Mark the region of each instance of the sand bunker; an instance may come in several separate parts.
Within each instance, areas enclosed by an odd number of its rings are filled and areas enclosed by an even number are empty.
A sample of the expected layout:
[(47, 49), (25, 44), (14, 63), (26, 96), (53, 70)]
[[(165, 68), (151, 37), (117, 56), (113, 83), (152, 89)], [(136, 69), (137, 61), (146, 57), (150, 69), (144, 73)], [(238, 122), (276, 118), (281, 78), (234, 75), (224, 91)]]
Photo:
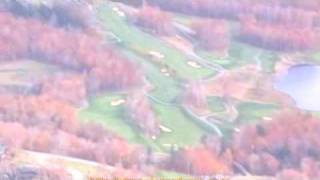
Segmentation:
[(164, 68), (163, 67), (160, 71), (163, 73), (167, 73), (168, 71), (168, 69)]
[(165, 56), (159, 52), (157, 51), (149, 51), (149, 55), (150, 55), (154, 57), (159, 59), (163, 59)]
[(201, 66), (196, 62), (192, 61), (188, 61), (187, 64), (192, 67), (197, 68), (201, 68)]
[(109, 104), (112, 106), (118, 106), (125, 103), (126, 101), (124, 99), (120, 99), (118, 100), (114, 100)]
[(167, 127), (166, 127), (162, 125), (159, 126), (159, 127), (161, 131), (170, 133), (173, 131)]
[(268, 121), (272, 121), (272, 117), (270, 117), (266, 116), (262, 118), (263, 120)]
[(118, 8), (116, 7), (114, 7), (113, 10), (114, 11), (121, 17), (125, 17), (127, 15), (125, 13)]

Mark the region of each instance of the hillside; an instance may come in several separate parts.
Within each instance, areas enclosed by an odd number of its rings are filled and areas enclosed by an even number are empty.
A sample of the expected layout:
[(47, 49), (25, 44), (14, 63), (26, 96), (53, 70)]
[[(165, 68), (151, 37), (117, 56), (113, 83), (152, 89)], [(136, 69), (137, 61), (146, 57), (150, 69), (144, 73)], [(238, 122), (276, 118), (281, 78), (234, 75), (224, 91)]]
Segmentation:
[(316, 0), (300, 1), (276, 0), (268, 2), (260, 0), (113, 0), (67, 1), (35, 0), (0, 1), (0, 143), (3, 149), (0, 165), (0, 177), (15, 177), (26, 176), (30, 179), (50, 179), (135, 178), (159, 177), (164, 178), (222, 176), (234, 180), (246, 179), (311, 180), (320, 178), (320, 143), (318, 139), (320, 131), (319, 110), (320, 55), (320, 5)]

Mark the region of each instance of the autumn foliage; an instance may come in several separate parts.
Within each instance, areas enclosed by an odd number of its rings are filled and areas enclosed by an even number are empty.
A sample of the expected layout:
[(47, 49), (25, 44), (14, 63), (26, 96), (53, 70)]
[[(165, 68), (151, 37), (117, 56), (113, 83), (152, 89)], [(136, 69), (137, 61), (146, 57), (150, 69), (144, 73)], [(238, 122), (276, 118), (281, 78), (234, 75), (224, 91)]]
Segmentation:
[[(316, 165), (320, 154), (319, 148), (320, 142), (317, 137), (319, 137), (320, 121), (310, 115), (307, 115), (300, 112), (288, 111), (280, 114), (272, 121), (246, 127), (243, 128), (239, 134), (235, 134), (234, 139), (233, 146), (236, 161), (242, 163), (251, 173), (263, 175), (274, 175), (283, 170), (293, 169), (294, 171), (301, 172), (313, 178), (318, 177), (319, 179), (319, 167)], [(282, 175), (286, 177), (290, 174), (295, 174), (287, 171)]]
[(194, 23), (193, 26), (194, 31), (195, 29), (197, 40), (198, 38), (200, 42), (200, 46), (201, 46), (208, 50), (225, 51), (229, 46), (230, 37), (229, 32), (228, 26), (226, 22), (221, 20), (207, 20), (205, 21), (199, 21)]
[(160, 125), (154, 110), (148, 98), (142, 93), (134, 93), (129, 96), (127, 104), (128, 114), (129, 112), (129, 118), (136, 127), (147, 135), (150, 136), (157, 136), (161, 133), (159, 127)]
[[(5, 62), (29, 59), (52, 65), (58, 70), (32, 82), (36, 91), (27, 95), (19, 93), (0, 93), (0, 143), (10, 147), (74, 157), (93, 161), (118, 167), (112, 175), (135, 176), (134, 172), (128, 171), (124, 169), (141, 169), (149, 166), (155, 169), (159, 167), (197, 176), (222, 174), (231, 175), (247, 170), (250, 174), (274, 176), (281, 180), (303, 180), (309, 178), (320, 179), (320, 120), (314, 116), (295, 110), (285, 111), (275, 116), (273, 120), (254, 124), (244, 125), (227, 140), (209, 135), (202, 139), (202, 144), (175, 149), (176, 145), (172, 145), (172, 153), (159, 158), (159, 153), (152, 153), (150, 149), (130, 144), (124, 139), (116, 135), (101, 124), (82, 122), (78, 119), (79, 108), (85, 106), (90, 97), (103, 92), (113, 90), (130, 90), (123, 109), (129, 123), (144, 135), (154, 140), (166, 133), (178, 133), (171, 129), (161, 135), (160, 128), (165, 129), (160, 123), (156, 112), (143, 89), (135, 92), (135, 88), (143, 83), (143, 75), (132, 60), (118, 54), (111, 45), (106, 44), (101, 36), (89, 33), (89, 22), (85, 21), (89, 15), (82, 11), (84, 7), (79, 4), (44, 6), (24, 5), (16, 1), (2, 1), (0, 5), (0, 61)], [(150, 4), (139, 9), (133, 18), (134, 24), (156, 35), (164, 36), (175, 35), (173, 20), (167, 10), (210, 18), (205, 20), (198, 20), (191, 25), (190, 32), (178, 34), (192, 40), (196, 39), (200, 47), (208, 51), (224, 52), (228, 50), (231, 37), (238, 41), (266, 49), (290, 52), (312, 50), (318, 47), (320, 21), (319, 4), (318, 0), (273, 0), (269, 2), (257, 0), (146, 0)], [(209, 91), (225, 97), (241, 97), (248, 92), (249, 84), (256, 85), (255, 76), (258, 70), (254, 64), (254, 69), (249, 68), (253, 73), (236, 74), (234, 78), (229, 78), (228, 72), (222, 73), (227, 76), (218, 79), (220, 86), (205, 87), (200, 80), (188, 83), (181, 102), (193, 111), (208, 113), (209, 109), (207, 98)], [(60, 169), (42, 169), (36, 172), (53, 179), (68, 179), (68, 173)], [(0, 176), (4, 171), (6, 167), (13, 176), (18, 172), (16, 168), (0, 166)], [(177, 77), (178, 89), (186, 81)], [(248, 83), (242, 79), (249, 79)], [(223, 122), (217, 126), (224, 126)], [(229, 24), (226, 20), (232, 20)], [(165, 146), (172, 144), (161, 144)]]
[(44, 95), (55, 99), (60, 100), (75, 106), (79, 107), (83, 106), (87, 104), (87, 100), (88, 94), (86, 84), (86, 80), (84, 75), (71, 74), (67, 74), (63, 73), (65, 74), (58, 74), (51, 77), (45, 78), (42, 81), (39, 86), (40, 90), (40, 93)]
[[(241, 41), (256, 46), (273, 50), (288, 51), (297, 51), (308, 50), (318, 46), (319, 38), (318, 28), (320, 23), (320, 16), (317, 7), (319, 8), (319, 3), (313, 0), (309, 1), (290, 1), (284, 0), (264, 1), (242, 0), (237, 1), (229, 0), (199, 0), (195, 1), (191, 0), (165, 0), (161, 1), (153, 0), (147, 0), (151, 4), (157, 6), (165, 10), (211, 18), (227, 19), (240, 22), (240, 33), (238, 37)], [(225, 32), (227, 32), (223, 23), (216, 26), (212, 23), (207, 22), (206, 25), (202, 24), (195, 30), (201, 42), (202, 46), (206, 48), (223, 47), (227, 44)]]
[[(31, 104), (26, 105), (20, 104), (19, 107), (5, 107), (8, 108), (12, 108), (12, 112), (2, 110), (1, 116), (3, 119), (0, 123), (0, 142), (11, 147), (63, 155), (114, 165), (117, 163), (121, 163), (129, 167), (137, 163), (136, 155), (134, 155), (136, 148), (127, 144), (124, 140), (107, 131), (98, 124), (80, 124), (80, 121), (73, 116), (74, 111), (66, 112), (67, 110), (60, 106), (60, 103), (58, 107), (50, 106), (51, 99), (48, 105), (41, 109), (42, 104), (35, 102), (30, 102), (38, 107), (31, 106)], [(16, 115), (11, 114), (15, 109)], [(24, 101), (28, 98), (24, 97)], [(19, 133), (19, 138), (16, 137)], [(26, 111), (24, 113), (20, 111)]]
[(246, 18), (242, 20), (240, 32), (238, 37), (241, 41), (257, 46), (268, 49), (275, 50), (287, 51), (306, 50), (311, 49), (316, 46), (319, 38), (319, 35), (313, 29), (306, 27), (300, 28), (302, 27), (292, 27), (285, 25), (281, 24), (277, 25), (263, 22), (250, 18)]
[(66, 28), (74, 28), (85, 31), (90, 28), (90, 24), (92, 19), (90, 17), (90, 11), (83, 3), (67, 1), (55, 1), (50, 5), (48, 4), (46, 5), (42, 3), (38, 5), (35, 5), (29, 2), (18, 0), (13, 0), (7, 1), (5, 0), (0, 2), (0, 8), (1, 10), (9, 12), (15, 16), (20, 17), (40, 20), (45, 23), (47, 23), (54, 26)]
[(161, 1), (153, 0), (146, 0), (151, 4), (156, 5), (166, 10), (195, 15), (208, 17), (219, 18), (223, 18), (227, 19), (236, 20), (241, 16), (250, 14), (263, 19), (271, 21), (277, 22), (281, 21), (285, 19), (290, 19), (291, 22), (294, 22), (294, 17), (297, 17), (296, 22), (301, 23), (307, 23), (301, 21), (302, 19), (307, 20), (304, 18), (311, 18), (313, 17), (307, 14), (315, 12), (320, 6), (319, 2), (315, 0), (302, 1), (296, 0), (292, 1), (286, 0), (263, 1), (249, 0), (240, 0), (236, 1), (230, 0), (199, 0), (195, 1), (191, 0), (165, 0)]
[(161, 1), (153, 0), (148, 0), (147, 2), (151, 4), (157, 5), (162, 8), (166, 10), (176, 11), (182, 13), (204, 16), (215, 17), (231, 18), (232, 19), (236, 18), (238, 13), (239, 13), (244, 10), (242, 9), (245, 5), (241, 6), (241, 2), (237, 1), (223, 0), (199, 0), (195, 1), (191, 0), (183, 0), (185, 1), (177, 0), (165, 0)]
[[(79, 107), (83, 107), (89, 97), (103, 91), (135, 87), (141, 83), (141, 75), (134, 64), (129, 60), (119, 55), (110, 47), (103, 44), (103, 40), (100, 36), (91, 34), (76, 28), (61, 27), (51, 23), (33, 14), (18, 14), (12, 9), (8, 11), (0, 11), (0, 22), (1, 26), (0, 35), (0, 57), (2, 61), (16, 61), (22, 59), (32, 59), (47, 64), (51, 64), (60, 71), (39, 78), (32, 82), (37, 90), (33, 93), (27, 95), (23, 94), (0, 94), (0, 142), (11, 147), (69, 156), (112, 165), (120, 164), (127, 169), (138, 165), (141, 157), (137, 154), (143, 155), (143, 149), (137, 146), (130, 145), (123, 139), (108, 131), (101, 124), (81, 123), (77, 116)], [(66, 13), (76, 13), (74, 10), (61, 10)], [(48, 9), (51, 13), (55, 13), (58, 9)], [(70, 22), (70, 14), (64, 20)], [(59, 15), (64, 14), (59, 11)]]
[(208, 108), (207, 95), (205, 88), (199, 81), (197, 81), (189, 83), (184, 94), (183, 99), (184, 104), (187, 104), (185, 105), (192, 108), (195, 110), (203, 109), (207, 109)]
[(133, 63), (123, 57), (119, 56), (109, 47), (102, 46), (102, 40), (96, 36), (91, 36), (78, 31), (69, 31), (57, 28), (44, 24), (37, 20), (17, 18), (7, 13), (0, 13), (0, 23), (2, 27), (0, 34), (0, 48), (1, 58), (4, 59), (11, 60), (19, 58), (29, 58), (36, 59), (43, 62), (50, 63), (81, 73), (86, 73), (87, 88), (90, 93), (94, 92), (94, 93), (104, 89), (118, 89), (120, 88), (134, 86), (140, 83), (141, 78)]
[(173, 32), (173, 28), (172, 21), (170, 15), (166, 12), (160, 10), (159, 8), (150, 6), (143, 6), (136, 15), (135, 19), (136, 17), (135, 23), (140, 26), (149, 30), (155, 34), (163, 35), (167, 35)]
[(205, 147), (199, 146), (201, 147), (189, 148), (180, 150), (176, 152), (172, 155), (171, 159), (168, 164), (169, 167), (174, 169), (174, 170), (188, 174), (190, 174), (200, 176), (204, 176), (222, 174), (228, 174), (232, 172), (231, 168), (224, 162), (225, 160), (217, 154), (214, 153)]

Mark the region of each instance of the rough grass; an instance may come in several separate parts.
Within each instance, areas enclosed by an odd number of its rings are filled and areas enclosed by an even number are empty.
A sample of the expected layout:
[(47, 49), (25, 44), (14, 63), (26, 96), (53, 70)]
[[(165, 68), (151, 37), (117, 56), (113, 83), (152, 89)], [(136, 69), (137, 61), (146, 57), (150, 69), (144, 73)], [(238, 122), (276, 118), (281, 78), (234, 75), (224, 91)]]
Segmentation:
[(0, 85), (5, 86), (27, 86), (31, 84), (29, 79), (37, 79), (40, 77), (44, 77), (44, 76), (54, 72), (57, 71), (57, 67), (51, 65), (30, 60), (16, 60), (18, 61), (13, 61), (0, 64)]
[(279, 108), (277, 105), (273, 104), (264, 104), (249, 102), (243, 102), (239, 104), (238, 104), (237, 108), (239, 112), (239, 115), (238, 120), (242, 123), (252, 123), (256, 122), (260, 120), (264, 117), (272, 117), (272, 116)]

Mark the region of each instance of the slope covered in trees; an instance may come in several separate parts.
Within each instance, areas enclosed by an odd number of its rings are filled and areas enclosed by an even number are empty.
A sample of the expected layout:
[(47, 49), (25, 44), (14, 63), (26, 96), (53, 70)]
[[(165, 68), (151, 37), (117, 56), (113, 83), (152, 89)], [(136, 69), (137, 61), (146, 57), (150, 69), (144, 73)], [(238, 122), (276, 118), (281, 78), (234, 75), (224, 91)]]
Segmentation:
[(147, 29), (151, 30), (153, 33), (161, 35), (167, 35), (171, 33), (172, 33), (173, 29), (172, 20), (169, 14), (157, 8), (150, 6), (143, 6), (135, 16), (135, 23), (140, 26)]
[(215, 50), (219, 52), (223, 52), (228, 50), (229, 45), (230, 41), (230, 37), (228, 25), (225, 21), (213, 20), (209, 20), (205, 21), (195, 22), (193, 25), (196, 35), (197, 39), (200, 41), (200, 45), (206, 49), (211, 50)]
[(53, 2), (49, 7), (46, 3), (42, 3), (38, 5), (35, 5), (29, 2), (18, 0), (5, 0), (0, 2), (0, 7), (3, 11), (7, 11), (13, 14), (18, 17), (31, 18), (37, 19), (55, 26), (69, 28), (71, 27), (81, 29), (86, 29), (90, 27), (92, 20), (93, 20), (88, 8), (82, 4), (69, 1), (61, 2), (63, 1), (57, 1)]
[[(89, 35), (76, 31), (68, 31), (63, 29), (59, 29), (43, 23), (37, 20), (17, 18), (7, 13), (1, 13), (0, 18), (0, 23), (3, 28), (0, 35), (1, 40), (0, 49), (2, 59), (13, 60), (21, 58), (27, 58), (36, 59), (49, 63), (55, 64), (68, 69), (76, 71), (80, 73), (85, 73), (89, 91), (94, 92), (105, 89), (115, 89), (137, 85), (141, 80), (139, 73), (135, 68), (134, 64), (122, 57), (118, 55), (109, 47), (105, 47), (99, 37)], [(118, 79), (114, 79), (114, 77), (118, 77)]]
[(301, 51), (311, 49), (316, 47), (319, 42), (319, 34), (313, 29), (307, 26), (293, 27), (292, 26), (280, 23), (275, 25), (276, 24), (271, 24), (249, 18), (245, 18), (241, 23), (241, 27), (239, 35), (239, 39), (244, 42), (255, 45), (261, 47), (273, 50), (286, 51)]
[[(238, 1), (213, 0), (185, 1), (178, 0), (168, 1), (161, 1), (149, 0), (148, 2), (165, 10), (182, 13), (186, 14), (212, 18), (219, 18), (241, 22), (241, 28), (239, 36), (240, 40), (242, 41), (256, 46), (273, 50), (288, 51), (298, 51), (311, 49), (318, 46), (319, 36), (317, 28), (319, 23), (319, 13), (316, 7), (320, 7), (318, 3), (314, 1), (310, 2), (302, 3), (283, 1), (279, 0), (270, 2), (244, 0)], [(207, 47), (209, 41), (214, 46), (213, 42), (222, 46), (228, 42), (221, 38), (226, 36), (222, 34), (225, 25), (211, 26), (211, 28), (208, 23), (200, 25), (206, 32), (210, 31), (212, 36), (206, 38), (207, 42), (205, 44)], [(212, 39), (218, 35), (213, 35), (219, 33), (215, 27), (220, 27), (220, 33), (219, 38)], [(196, 31), (199, 36), (199, 40), (206, 36), (201, 35), (198, 27)], [(310, 4), (316, 5), (311, 8)]]
[(310, 178), (319, 178), (319, 167), (316, 165), (319, 157), (319, 140), (318, 140), (320, 125), (319, 119), (300, 112), (287, 111), (280, 114), (273, 121), (245, 127), (234, 138), (233, 147), (235, 154), (235, 159), (245, 165), (251, 173), (263, 175), (274, 175), (283, 170), (283, 176), (294, 170), (297, 173), (290, 173), (297, 176), (301, 173)]
[(76, 111), (72, 106), (69, 106), (60, 101), (43, 97), (13, 97), (7, 96), (1, 98), (1, 102), (10, 102), (10, 104), (4, 104), (1, 108), (1, 128), (0, 139), (1, 143), (8, 145), (15, 148), (24, 148), (24, 149), (70, 156), (109, 164), (113, 165), (120, 162), (128, 166), (132, 165), (135, 155), (129, 155), (135, 152), (135, 147), (128, 145), (125, 141), (111, 133), (106, 131), (101, 125), (95, 124), (84, 124), (77, 120)]
[[(230, 177), (249, 174), (278, 180), (319, 179), (320, 145), (319, 137), (320, 123), (317, 113), (298, 109), (292, 99), (274, 87), (274, 81), (293, 64), (319, 64), (319, 3), (315, 0), (302, 1), (274, 0), (269, 2), (257, 0), (151, 0), (116, 3), (101, 1), (36, 1), (17, 0), (0, 2), (0, 144), (14, 148), (72, 157), (112, 166), (116, 170), (106, 176), (134, 176), (142, 174), (153, 177), (162, 175), (181, 173), (195, 177), (222, 175)], [(45, 168), (33, 171), (55, 179), (68, 179), (69, 174), (60, 169)], [(0, 173), (15, 176), (20, 173), (18, 168), (2, 162), (0, 150)], [(42, 65), (44, 73), (36, 70)], [(23, 66), (35, 66), (30, 69)], [(35, 63), (27, 65), (26, 61)]]

